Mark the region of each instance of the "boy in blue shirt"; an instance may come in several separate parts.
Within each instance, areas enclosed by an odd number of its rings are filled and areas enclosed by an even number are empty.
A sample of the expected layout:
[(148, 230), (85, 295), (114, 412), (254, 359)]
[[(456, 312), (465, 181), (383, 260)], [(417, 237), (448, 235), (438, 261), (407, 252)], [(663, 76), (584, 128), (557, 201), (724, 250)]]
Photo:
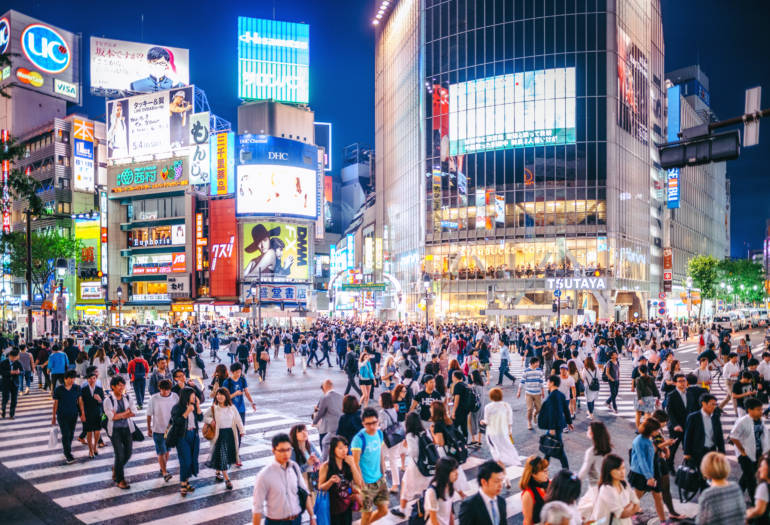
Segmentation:
[(385, 465), (384, 444), (382, 431), (378, 429), (378, 415), (376, 410), (372, 408), (367, 408), (363, 411), (362, 418), (364, 428), (355, 435), (351, 443), (351, 448), (354, 461), (358, 464), (363, 477), (364, 485), (361, 491), (363, 499), (361, 525), (368, 525), (387, 515), (389, 499), (388, 487), (384, 477)]

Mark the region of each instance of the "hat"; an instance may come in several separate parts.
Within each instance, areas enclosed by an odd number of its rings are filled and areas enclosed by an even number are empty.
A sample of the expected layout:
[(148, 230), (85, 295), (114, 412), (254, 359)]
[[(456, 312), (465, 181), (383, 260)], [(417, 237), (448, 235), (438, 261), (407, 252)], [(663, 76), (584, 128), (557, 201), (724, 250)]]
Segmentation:
[(184, 91), (175, 91), (177, 92), (173, 93), (172, 98), (180, 97), (184, 100), (186, 96)]
[(268, 238), (280, 235), (281, 230), (280, 226), (277, 226), (268, 231), (263, 224), (256, 224), (251, 231), (252, 243), (244, 249), (246, 253), (252, 253), (258, 249), (259, 243)]

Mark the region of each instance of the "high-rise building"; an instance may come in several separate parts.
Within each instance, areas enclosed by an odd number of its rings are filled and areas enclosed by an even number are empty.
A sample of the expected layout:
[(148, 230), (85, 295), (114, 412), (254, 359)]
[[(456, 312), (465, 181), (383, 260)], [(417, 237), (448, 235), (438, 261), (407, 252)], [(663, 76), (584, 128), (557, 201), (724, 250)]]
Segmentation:
[[(672, 298), (667, 302), (670, 313), (675, 316), (686, 315), (687, 304), (682, 304), (682, 298), (686, 298), (686, 284), (688, 261), (698, 255), (710, 255), (720, 260), (729, 256), (729, 194), (725, 162), (668, 170), (667, 201), (665, 220), (665, 245), (671, 248), (672, 262)], [(681, 130), (707, 124), (716, 119), (711, 107), (709, 88), (709, 79), (699, 66), (694, 65), (667, 73), (667, 138), (669, 142), (676, 141)]]
[(663, 195), (654, 190), (666, 179), (657, 165), (656, 144), (663, 142), (665, 98), (662, 25), (659, 0), (598, 0), (589, 2), (424, 0), (385, 1), (373, 23), (376, 34), (375, 82), (377, 233), (383, 237), (384, 271), (399, 282), (405, 298), (400, 310), (406, 317), (424, 307), (426, 294), (431, 319), (473, 318), (547, 323), (556, 292), (561, 295), (563, 322), (590, 319), (628, 319), (648, 316), (647, 300), (658, 295), (662, 278), (663, 223), (652, 211), (660, 209)]

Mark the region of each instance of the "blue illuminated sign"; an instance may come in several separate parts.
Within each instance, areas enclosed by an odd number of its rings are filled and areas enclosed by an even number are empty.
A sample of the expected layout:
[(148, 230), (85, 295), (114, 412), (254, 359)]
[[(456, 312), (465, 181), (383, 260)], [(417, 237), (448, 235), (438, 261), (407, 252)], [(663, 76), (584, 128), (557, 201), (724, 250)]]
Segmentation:
[(309, 25), (305, 24), (244, 17), (238, 17), (238, 95), (240, 99), (257, 100), (272, 100), (292, 103), (305, 104), (309, 103)]
[(678, 135), (680, 128), (680, 121), (681, 103), (680, 99), (681, 89), (679, 85), (675, 85), (667, 89), (668, 108), (667, 131), (667, 142), (676, 142), (679, 140)]
[(680, 208), (680, 169), (678, 168), (668, 169), (666, 189), (667, 187), (667, 206), (669, 209)]
[(71, 55), (69, 47), (63, 37), (55, 30), (45, 24), (31, 24), (25, 28), (21, 35), (21, 44), (24, 55), (36, 68), (45, 73), (56, 74), (63, 72), (68, 68), (71, 60)]
[(7, 18), (0, 18), (0, 54), (4, 54), (9, 44), (10, 38), (10, 26), (9, 22)]
[(256, 135), (247, 134), (238, 136), (238, 164), (264, 164), (293, 166), (316, 170), (318, 161), (317, 146), (289, 139), (264, 135)]

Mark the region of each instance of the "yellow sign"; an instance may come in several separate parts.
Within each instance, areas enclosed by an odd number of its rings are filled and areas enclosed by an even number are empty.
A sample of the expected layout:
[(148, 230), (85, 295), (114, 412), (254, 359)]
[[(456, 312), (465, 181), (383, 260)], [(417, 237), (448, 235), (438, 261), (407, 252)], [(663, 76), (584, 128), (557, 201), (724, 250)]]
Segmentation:
[(171, 308), (171, 312), (188, 312), (190, 313), (194, 311), (194, 303), (172, 303)]

